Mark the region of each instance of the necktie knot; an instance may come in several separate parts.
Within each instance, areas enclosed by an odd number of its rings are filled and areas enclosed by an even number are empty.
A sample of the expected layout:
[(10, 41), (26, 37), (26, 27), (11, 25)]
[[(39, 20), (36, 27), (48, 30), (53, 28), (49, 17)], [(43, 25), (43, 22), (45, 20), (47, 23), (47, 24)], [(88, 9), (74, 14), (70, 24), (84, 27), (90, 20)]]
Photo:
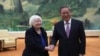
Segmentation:
[(69, 23), (70, 22), (66, 22), (67, 26)]

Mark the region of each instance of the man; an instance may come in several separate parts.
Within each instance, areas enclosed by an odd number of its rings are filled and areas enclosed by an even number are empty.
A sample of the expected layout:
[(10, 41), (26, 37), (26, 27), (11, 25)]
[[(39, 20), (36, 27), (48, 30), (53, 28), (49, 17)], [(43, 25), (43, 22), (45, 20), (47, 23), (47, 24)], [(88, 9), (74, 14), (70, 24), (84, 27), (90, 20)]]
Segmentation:
[(51, 50), (52, 51), (56, 45), (57, 41), (59, 40), (58, 52), (58, 56), (84, 56), (85, 52), (86, 44), (86, 39), (84, 30), (83, 25), (83, 23), (81, 21), (73, 19), (71, 16), (71, 8), (67, 6), (62, 6), (60, 9), (60, 15), (62, 18), (62, 20), (58, 22), (55, 26), (52, 38), (49, 47), (48, 45), (50, 51)]

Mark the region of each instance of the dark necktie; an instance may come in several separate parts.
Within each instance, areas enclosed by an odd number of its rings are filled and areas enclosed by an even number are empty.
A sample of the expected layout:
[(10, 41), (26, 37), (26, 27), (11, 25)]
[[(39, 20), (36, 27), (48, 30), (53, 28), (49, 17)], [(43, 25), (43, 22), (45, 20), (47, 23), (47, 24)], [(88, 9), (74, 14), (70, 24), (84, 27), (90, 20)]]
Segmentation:
[(66, 30), (66, 34), (69, 39), (70, 28), (69, 27), (69, 23), (67, 21), (66, 25), (67, 23)]

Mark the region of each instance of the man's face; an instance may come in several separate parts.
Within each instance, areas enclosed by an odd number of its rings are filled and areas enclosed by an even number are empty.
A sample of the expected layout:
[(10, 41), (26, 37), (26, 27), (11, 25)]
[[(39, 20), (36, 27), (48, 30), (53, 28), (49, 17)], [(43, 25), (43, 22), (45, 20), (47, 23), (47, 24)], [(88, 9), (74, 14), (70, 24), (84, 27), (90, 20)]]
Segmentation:
[(71, 17), (71, 11), (67, 8), (62, 8), (60, 12), (60, 14), (63, 20), (64, 19), (66, 21), (68, 21)]

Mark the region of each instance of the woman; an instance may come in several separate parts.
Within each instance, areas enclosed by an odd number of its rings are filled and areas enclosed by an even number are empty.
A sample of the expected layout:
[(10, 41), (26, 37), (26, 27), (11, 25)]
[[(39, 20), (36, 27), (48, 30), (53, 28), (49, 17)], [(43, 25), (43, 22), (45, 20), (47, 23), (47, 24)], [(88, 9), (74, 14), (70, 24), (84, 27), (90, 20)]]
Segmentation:
[(45, 31), (41, 26), (42, 25), (42, 21), (41, 17), (37, 15), (33, 15), (31, 18), (30, 16), (29, 25), (32, 27), (28, 29), (25, 34), (25, 50), (23, 52), (22, 56), (49, 56), (48, 54), (48, 50), (47, 52), (48, 49), (47, 44), (48, 44), (47, 39), (47, 35)]

